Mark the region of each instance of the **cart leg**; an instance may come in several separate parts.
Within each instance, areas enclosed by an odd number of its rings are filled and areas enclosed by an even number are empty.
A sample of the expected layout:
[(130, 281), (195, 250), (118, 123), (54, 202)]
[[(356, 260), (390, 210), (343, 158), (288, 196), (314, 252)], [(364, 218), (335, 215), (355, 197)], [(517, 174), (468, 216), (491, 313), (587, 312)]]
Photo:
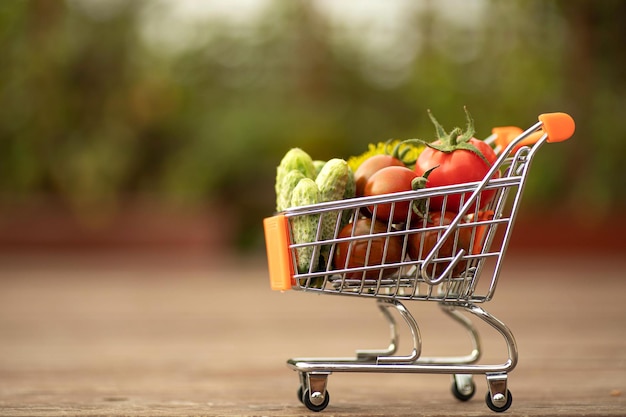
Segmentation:
[(492, 411), (499, 412), (505, 411), (511, 406), (512, 400), (512, 396), (507, 387), (507, 374), (488, 374), (486, 375), (489, 391), (486, 395), (486, 404)]
[(475, 393), (475, 384), (473, 378), (471, 374), (452, 374), (452, 385), (451, 390), (453, 394), (458, 400), (463, 401), (467, 401), (471, 399)]
[(457, 310), (456, 305), (446, 304), (439, 304), (443, 312), (444, 312), (467, 330), (471, 340), (472, 350), (469, 354), (463, 357), (454, 358), (454, 362), (466, 364), (474, 363), (480, 359), (481, 353), (481, 346), (479, 333), (470, 319)]
[(402, 356), (400, 355), (387, 355), (383, 352), (375, 358), (378, 364), (415, 363), (419, 358), (421, 354), (422, 344), (421, 334), (417, 322), (408, 309), (398, 300), (382, 299), (377, 301), (379, 306), (389, 321), (392, 331), (392, 342), (389, 349), (393, 354), (397, 349), (397, 334), (394, 321), (387, 309), (394, 308), (404, 320), (410, 330), (412, 338), (413, 348), (409, 355)]
[(327, 372), (314, 372), (308, 373), (300, 372), (300, 379), (301, 384), (298, 395), (303, 404), (312, 411), (321, 411), (326, 408), (329, 403), (330, 396), (326, 388), (328, 377), (331, 373)]
[(303, 403), (303, 395), (306, 390), (307, 386), (307, 378), (306, 373), (302, 372), (298, 372), (300, 384), (299, 387), (297, 394), (298, 400)]
[(465, 303), (463, 304), (451, 304), (451, 308), (458, 307), (468, 312), (481, 319), (499, 332), (503, 337), (506, 343), (509, 359), (503, 365), (502, 369), (496, 372), (487, 372), (486, 376), (489, 390), (485, 398), (487, 406), (493, 411), (498, 412), (506, 411), (511, 405), (512, 401), (512, 396), (507, 387), (507, 372), (511, 371), (516, 365), (518, 360), (518, 353), (516, 343), (512, 333), (504, 323), (483, 309), (471, 303)]
[[(391, 340), (388, 348), (384, 350), (357, 350), (357, 360), (376, 360), (378, 364), (387, 363), (413, 363), (420, 357), (422, 344), (421, 334), (418, 325), (416, 321), (408, 309), (398, 300), (386, 299), (378, 299), (377, 305), (390, 326)], [(398, 342), (399, 338), (395, 319), (391, 314), (389, 310), (393, 307), (404, 320), (410, 330), (412, 337), (413, 348), (410, 354), (405, 356), (394, 355), (398, 348)]]
[(361, 349), (356, 351), (357, 360), (374, 360), (381, 356), (390, 356), (395, 354), (398, 348), (399, 337), (396, 322), (388, 308), (394, 304), (387, 301), (379, 299), (377, 302), (377, 306), (388, 324), (390, 331), (390, 345), (385, 349)]
[[(482, 308), (473, 304), (467, 303), (465, 304), (451, 304), (451, 306), (455, 306), (461, 308), (479, 318), (497, 330), (505, 340), (508, 352), (509, 359), (505, 364), (505, 368), (499, 372), (505, 373), (510, 371), (516, 366), (518, 359), (518, 353), (516, 341), (511, 331), (504, 323)], [(477, 332), (475, 332), (477, 338)]]

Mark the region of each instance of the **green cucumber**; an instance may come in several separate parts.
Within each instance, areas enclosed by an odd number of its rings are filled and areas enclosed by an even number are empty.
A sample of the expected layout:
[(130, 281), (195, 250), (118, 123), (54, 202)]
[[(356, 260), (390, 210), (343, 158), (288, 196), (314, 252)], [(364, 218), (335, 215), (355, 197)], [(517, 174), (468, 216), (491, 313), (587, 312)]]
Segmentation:
[(316, 172), (316, 177), (318, 176), (321, 170), (326, 163), (326, 161), (320, 160), (314, 160), (313, 162)]
[(346, 161), (338, 158), (333, 158), (324, 164), (315, 180), (321, 194), (322, 201), (334, 201), (343, 199), (346, 190), (346, 186), (348, 182), (350, 169)]
[(354, 177), (354, 173), (351, 168), (348, 168), (348, 177), (343, 198), (344, 199), (354, 198), (356, 195), (356, 185)]
[(306, 178), (302, 172), (298, 170), (291, 170), (282, 177), (280, 184), (278, 184), (278, 191), (276, 198), (276, 210), (279, 212), (291, 207), (291, 203), (293, 191), (297, 185), (302, 179)]
[[(328, 161), (322, 168), (315, 181), (319, 189), (322, 202), (334, 201), (343, 199), (348, 181), (350, 168), (344, 159), (335, 158)], [(334, 234), (337, 218), (340, 212), (329, 212), (323, 214), (322, 227), (322, 240), (332, 239)]]
[(288, 201), (290, 197), (286, 194), (291, 192), (291, 190), (284, 190), (281, 188), (283, 183), (284, 177), (288, 175), (292, 170), (300, 171), (306, 178), (315, 179), (316, 175), (316, 170), (312, 159), (309, 154), (299, 148), (292, 148), (285, 154), (277, 168), (275, 187), (277, 198), (277, 200)]
[[(335, 158), (328, 161), (322, 168), (315, 181), (319, 189), (322, 202), (342, 200), (347, 195), (354, 196), (354, 177), (350, 168), (344, 159)], [(322, 219), (322, 223), (321, 240), (329, 240), (334, 238), (337, 225), (338, 217), (341, 217), (338, 231), (344, 222), (344, 216), (348, 221), (351, 215), (350, 210), (324, 212)], [(327, 261), (330, 253), (331, 245), (323, 245), (322, 252), (323, 259)]]
[[(291, 222), (293, 238), (294, 243), (312, 243), (316, 242), (317, 231), (320, 217), (319, 213), (311, 215), (300, 215), (293, 217)], [(320, 193), (317, 184), (311, 178), (303, 178), (298, 183), (293, 190), (291, 201), (291, 206), (295, 207), (320, 203)], [(306, 273), (317, 270), (320, 252), (314, 245), (301, 247), (296, 249), (297, 267), (299, 273)]]

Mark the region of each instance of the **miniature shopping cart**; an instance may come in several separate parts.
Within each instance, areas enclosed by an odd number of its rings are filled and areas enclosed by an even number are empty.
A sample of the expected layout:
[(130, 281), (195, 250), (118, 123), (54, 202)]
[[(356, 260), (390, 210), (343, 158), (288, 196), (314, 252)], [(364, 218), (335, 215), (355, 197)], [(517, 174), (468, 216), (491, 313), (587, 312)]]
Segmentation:
[[(569, 115), (562, 113), (541, 114), (537, 123), (525, 131), (514, 127), (496, 128), (487, 140), (495, 149), (499, 157), (482, 181), (369, 197), (360, 197), (288, 209), (264, 220), (264, 226), (271, 288), (282, 291), (292, 289), (311, 293), (373, 298), (391, 328), (391, 341), (387, 349), (375, 350), (358, 350), (353, 358), (294, 358), (287, 361), (287, 366), (299, 373), (298, 399), (311, 411), (321, 411), (330, 403), (327, 382), (330, 373), (345, 372), (450, 374), (452, 378), (452, 393), (460, 401), (470, 400), (476, 390), (472, 375), (484, 374), (487, 381), (486, 405), (493, 411), (502, 412), (510, 408), (512, 397), (507, 385), (507, 374), (517, 365), (518, 351), (514, 337), (508, 326), (478, 305), (492, 300), (532, 160), (543, 143), (567, 140), (575, 131), (574, 121)], [(429, 301), (438, 303), (443, 311), (466, 329), (471, 339), (472, 349), (466, 356), (443, 357), (425, 357), (421, 356), (422, 340), (418, 323), (403, 303), (408, 301)], [(471, 318), (481, 319), (504, 337), (509, 357), (504, 363), (490, 365), (480, 364), (481, 348), (479, 334)], [(305, 242), (295, 242), (293, 230), (294, 220), (304, 217), (318, 220), (316, 238)], [(408, 355), (398, 354), (398, 331), (394, 316), (403, 318), (412, 336), (412, 349)], [(399, 211), (408, 204), (411, 208), (403, 221), (381, 219), (379, 213)], [(332, 238), (322, 237), (322, 223), (330, 221), (335, 226)], [(297, 258), (305, 254), (315, 260), (304, 271)], [(460, 202), (459, 209), (451, 216), (446, 208), (455, 200)]]

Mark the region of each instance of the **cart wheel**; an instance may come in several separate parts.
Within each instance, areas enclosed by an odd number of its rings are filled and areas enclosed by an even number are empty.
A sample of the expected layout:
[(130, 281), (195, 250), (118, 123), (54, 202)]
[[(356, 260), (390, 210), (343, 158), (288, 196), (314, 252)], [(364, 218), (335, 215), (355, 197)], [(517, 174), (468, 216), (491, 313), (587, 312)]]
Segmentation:
[(304, 391), (302, 386), (300, 386), (297, 393), (298, 397), (298, 400), (302, 403), (304, 403), (303, 396)]
[(465, 375), (461, 374), (459, 375), (453, 375), (453, 382), (451, 386), (451, 391), (455, 398), (461, 401), (468, 401), (475, 395), (476, 387), (471, 375)]
[(511, 406), (512, 402), (512, 397), (511, 392), (507, 389), (507, 396), (506, 400), (503, 405), (498, 405), (494, 404), (494, 400), (499, 401), (497, 400), (504, 401), (501, 394), (496, 394), (496, 397), (501, 397), (492, 399), (490, 392), (487, 392), (485, 400), (487, 405), (492, 411), (497, 412), (503, 412), (507, 410)]
[[(316, 412), (322, 411), (328, 406), (330, 398), (328, 391), (327, 390), (320, 404), (319, 405), (313, 404), (309, 397), (309, 393), (308, 389), (303, 392), (302, 400), (303, 404), (310, 410)], [(314, 397), (315, 395), (317, 393), (314, 393)]]

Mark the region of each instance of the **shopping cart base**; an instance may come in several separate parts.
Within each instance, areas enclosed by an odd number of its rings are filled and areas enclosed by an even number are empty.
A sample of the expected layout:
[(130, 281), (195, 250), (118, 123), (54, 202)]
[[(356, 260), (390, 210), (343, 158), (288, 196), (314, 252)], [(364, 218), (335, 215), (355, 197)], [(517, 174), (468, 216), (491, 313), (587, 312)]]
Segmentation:
[[(300, 373), (301, 384), (297, 394), (298, 400), (303, 403), (306, 407), (312, 411), (318, 412), (324, 410), (328, 405), (330, 401), (330, 394), (326, 388), (327, 384), (327, 380), (330, 373), (322, 374), (315, 374), (313, 379), (317, 380), (318, 386), (311, 385), (311, 374), (305, 373)], [(512, 394), (506, 387), (507, 374), (497, 374), (498, 381), (494, 382), (491, 378), (493, 376), (487, 375), (487, 379), (489, 390), (486, 394), (485, 401), (487, 405), (492, 411), (501, 412), (508, 410), (512, 403)], [(460, 401), (469, 401), (474, 395), (476, 391), (476, 387), (472, 375), (460, 374), (455, 374), (451, 376), (453, 380), (451, 390), (455, 398)], [(498, 387), (504, 386), (504, 390)], [(460, 384), (459, 380), (464, 380)]]
[[(393, 299), (377, 299), (377, 305), (389, 324), (391, 332), (391, 341), (388, 349), (374, 350), (358, 350), (355, 357), (347, 358), (294, 358), (287, 361), (288, 367), (298, 372), (300, 377), (299, 400), (312, 411), (322, 411), (329, 403), (329, 395), (327, 389), (328, 376), (334, 372), (408, 373), (450, 374), (452, 378), (452, 393), (459, 401), (467, 401), (472, 398), (476, 390), (472, 375), (481, 374), (486, 376), (488, 388), (486, 403), (491, 410), (501, 413), (511, 407), (512, 397), (507, 387), (507, 373), (515, 367), (517, 362), (517, 349), (513, 335), (505, 324), (482, 308), (468, 302), (448, 303), (439, 304), (443, 311), (467, 330), (474, 346), (468, 355), (451, 357), (421, 357), (421, 336), (417, 323), (411, 314), (400, 301)], [(506, 343), (509, 356), (504, 363), (492, 365), (477, 363), (480, 357), (480, 342), (479, 335), (471, 320), (461, 312), (467, 313), (479, 318), (490, 325), (502, 335)], [(395, 319), (388, 310), (395, 310), (404, 320), (412, 333), (413, 349), (409, 355), (395, 355), (398, 348), (398, 332)]]

